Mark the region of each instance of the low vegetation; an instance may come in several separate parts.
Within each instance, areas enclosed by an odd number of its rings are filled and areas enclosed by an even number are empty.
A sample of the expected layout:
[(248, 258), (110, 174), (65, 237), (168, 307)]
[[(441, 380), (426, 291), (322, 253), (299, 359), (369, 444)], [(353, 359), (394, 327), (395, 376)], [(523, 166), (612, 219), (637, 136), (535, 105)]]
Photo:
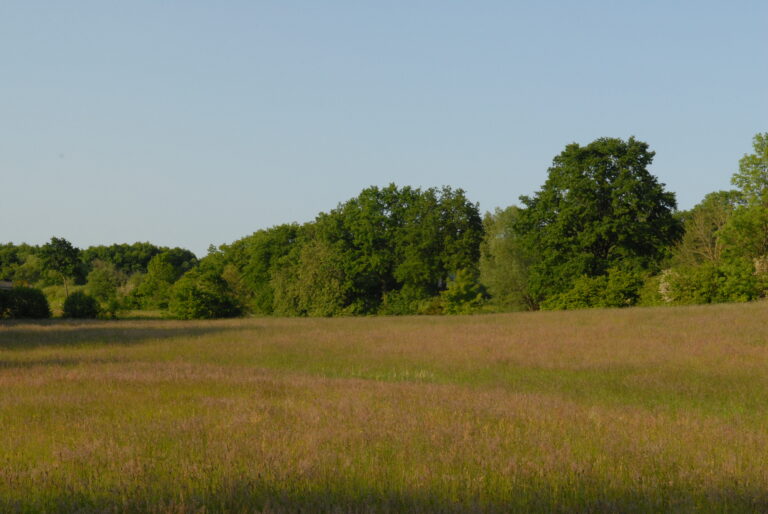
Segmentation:
[(768, 303), (545, 312), (448, 317), (273, 318), (208, 321), (6, 321), (0, 327), (0, 511), (304, 512), (455, 512), (692, 511), (751, 512), (768, 510), (768, 474), (766, 470), (768, 407)]

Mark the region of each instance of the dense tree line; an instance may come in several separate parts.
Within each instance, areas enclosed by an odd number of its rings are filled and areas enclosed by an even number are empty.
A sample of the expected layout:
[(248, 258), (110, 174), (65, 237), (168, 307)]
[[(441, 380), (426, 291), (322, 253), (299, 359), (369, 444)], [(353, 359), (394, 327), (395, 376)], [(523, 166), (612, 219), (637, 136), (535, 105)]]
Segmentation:
[(313, 222), (302, 225), (283, 225), (260, 231), (210, 253), (203, 262), (227, 282), (232, 293), (246, 311), (262, 315), (323, 316), (350, 314), (401, 314), (439, 311), (450, 306), (451, 298), (443, 294), (456, 282), (466, 275), (475, 281), (483, 228), (478, 206), (467, 199), (463, 191), (449, 188), (420, 190), (416, 188), (389, 186), (383, 188), (371, 187), (327, 213), (321, 213)]
[[(43, 246), (0, 244), (0, 279), (41, 289), (55, 306), (77, 293), (69, 311), (112, 315), (123, 309), (164, 310), (179, 318), (214, 318), (245, 314), (295, 316), (433, 314), (744, 301), (764, 297), (768, 289), (768, 133), (754, 136), (754, 153), (743, 156), (732, 179), (734, 190), (712, 192), (690, 211), (677, 211), (675, 196), (648, 171), (655, 155), (645, 142), (604, 137), (584, 146), (573, 143), (553, 159), (546, 182), (533, 196), (520, 196), (520, 204), (482, 215), (460, 188), (371, 187), (306, 224), (285, 224), (258, 231), (233, 243), (211, 248), (200, 261), (188, 250), (137, 243), (77, 249), (64, 239), (54, 238)], [(27, 305), (7, 299), (5, 305)], [(0, 316), (10, 317), (10, 306)], [(36, 294), (25, 291), (19, 298)]]
[[(198, 258), (187, 249), (160, 247), (147, 243), (119, 244), (108, 246), (93, 246), (83, 250), (75, 247), (64, 238), (53, 237), (48, 243), (39, 246), (6, 244), (0, 245), (0, 279), (13, 282), (15, 289), (32, 287), (44, 292), (50, 304), (67, 313), (65, 302), (75, 292), (80, 293), (69, 303), (74, 306), (83, 294), (89, 297), (76, 305), (88, 305), (92, 297), (97, 303), (97, 308), (82, 309), (76, 306), (74, 312), (99, 312), (104, 315), (115, 315), (118, 310), (133, 309), (167, 309), (172, 285), (186, 272), (197, 266)], [(25, 316), (12, 316), (7, 313), (6, 317), (29, 317)]]

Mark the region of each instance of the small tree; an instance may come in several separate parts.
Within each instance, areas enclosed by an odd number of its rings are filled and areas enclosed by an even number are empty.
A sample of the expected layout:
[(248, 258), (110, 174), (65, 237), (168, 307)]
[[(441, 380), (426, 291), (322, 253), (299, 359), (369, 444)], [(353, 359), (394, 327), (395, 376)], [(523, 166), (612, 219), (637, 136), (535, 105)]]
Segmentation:
[(65, 295), (69, 297), (67, 280), (75, 275), (79, 261), (80, 250), (72, 245), (70, 242), (63, 238), (52, 237), (50, 242), (42, 246), (40, 253), (46, 267), (57, 273), (61, 278), (65, 288)]
[(150, 261), (147, 268), (147, 272), (138, 288), (137, 292), (142, 298), (143, 307), (154, 308), (167, 308), (173, 283), (178, 279), (182, 272), (177, 271), (172, 264), (171, 259), (168, 253), (162, 253), (154, 256)]
[(124, 283), (126, 279), (125, 275), (115, 269), (114, 264), (96, 259), (92, 264), (92, 269), (87, 278), (87, 282), (86, 286), (89, 293), (102, 303), (106, 303), (116, 297), (118, 287)]

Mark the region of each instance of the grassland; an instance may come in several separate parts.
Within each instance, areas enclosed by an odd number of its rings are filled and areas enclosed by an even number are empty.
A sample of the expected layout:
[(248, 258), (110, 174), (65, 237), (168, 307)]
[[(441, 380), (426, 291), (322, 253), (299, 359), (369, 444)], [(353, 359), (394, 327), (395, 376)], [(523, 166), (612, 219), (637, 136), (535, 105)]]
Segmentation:
[(0, 511), (294, 512), (507, 511), (767, 511), (768, 502), (768, 303), (700, 307), (592, 311), (453, 317), (318, 319), (258, 319), (205, 322), (148, 321), (7, 323), (0, 324)]

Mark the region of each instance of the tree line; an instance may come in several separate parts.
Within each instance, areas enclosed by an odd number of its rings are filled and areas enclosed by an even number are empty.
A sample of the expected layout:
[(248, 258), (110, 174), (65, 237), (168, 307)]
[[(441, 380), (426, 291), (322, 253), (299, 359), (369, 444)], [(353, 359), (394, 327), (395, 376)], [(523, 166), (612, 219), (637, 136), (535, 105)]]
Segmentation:
[[(255, 315), (302, 316), (437, 314), (748, 301), (768, 294), (768, 132), (754, 136), (754, 153), (743, 156), (731, 181), (735, 189), (710, 193), (690, 211), (678, 211), (675, 196), (648, 171), (655, 155), (646, 143), (633, 139), (601, 138), (587, 145), (571, 144), (553, 159), (546, 182), (532, 196), (521, 196), (519, 204), (481, 215), (478, 204), (470, 201), (463, 190), (450, 188), (371, 187), (306, 224), (285, 224), (258, 231), (229, 244), (209, 248), (208, 255), (198, 260), (189, 250), (138, 243), (76, 249), (66, 239), (54, 238), (43, 246), (0, 244), (0, 278), (42, 290), (48, 300), (65, 314), (113, 316), (127, 309), (159, 310), (183, 319)], [(0, 317), (11, 317), (10, 300), (0, 299)]]

